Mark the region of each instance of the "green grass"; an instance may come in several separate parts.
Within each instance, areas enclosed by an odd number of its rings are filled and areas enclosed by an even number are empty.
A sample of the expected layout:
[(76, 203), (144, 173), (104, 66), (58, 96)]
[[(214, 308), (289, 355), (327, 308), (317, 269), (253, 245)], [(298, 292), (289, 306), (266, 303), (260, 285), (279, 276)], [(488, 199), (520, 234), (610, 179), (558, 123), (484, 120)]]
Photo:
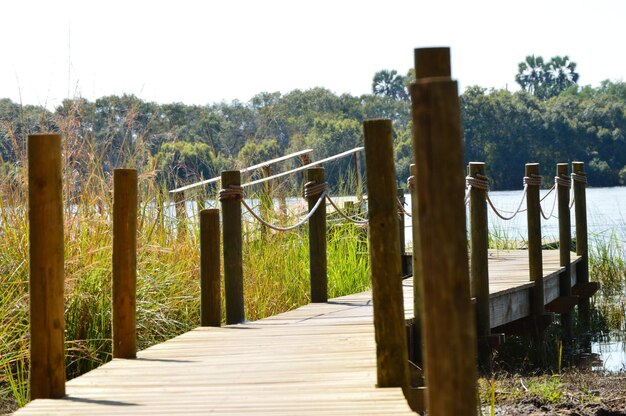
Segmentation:
[[(65, 212), (65, 301), (67, 376), (71, 378), (97, 367), (111, 359), (111, 291), (112, 225), (108, 214), (112, 205), (110, 188), (103, 178), (100, 193), (88, 192), (74, 198), (75, 209)], [(199, 325), (199, 240), (197, 223), (191, 218), (188, 233), (176, 233), (177, 220), (168, 218), (162, 220), (152, 204), (157, 200), (157, 184), (143, 181), (138, 234), (137, 299), (138, 348), (142, 349), (187, 331)], [(0, 236), (0, 318), (3, 324), (0, 330), (0, 397), (11, 398), (21, 407), (28, 401), (28, 221), (23, 208), (25, 201), (0, 207), (3, 226)], [(245, 305), (246, 319), (256, 320), (301, 306), (309, 302), (309, 277), (308, 234), (306, 225), (293, 231), (260, 234), (255, 227), (247, 227), (243, 250)], [(366, 244), (362, 230), (352, 225), (329, 225), (328, 254), (329, 297), (334, 297), (367, 290), (369, 286), (369, 272)]]

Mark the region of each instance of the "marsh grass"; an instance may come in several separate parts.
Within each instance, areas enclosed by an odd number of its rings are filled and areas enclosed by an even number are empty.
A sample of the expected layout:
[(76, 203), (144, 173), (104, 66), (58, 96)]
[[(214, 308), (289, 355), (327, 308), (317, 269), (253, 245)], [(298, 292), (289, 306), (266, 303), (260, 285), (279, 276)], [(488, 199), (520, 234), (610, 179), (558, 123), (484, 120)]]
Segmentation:
[[(57, 120), (57, 125), (64, 138), (64, 189), (66, 364), (68, 378), (72, 378), (111, 360), (111, 329), (112, 185), (111, 171), (106, 170), (105, 156), (113, 144), (96, 147), (89, 137), (78, 137), (71, 127), (72, 119)], [(138, 232), (137, 286), (137, 325), (139, 350), (168, 339), (199, 326), (199, 230), (196, 211), (183, 221), (176, 217), (176, 208), (166, 203), (167, 191), (158, 179), (151, 159), (139, 160), (147, 154), (139, 148), (119, 158), (128, 166), (138, 166), (140, 197)], [(7, 412), (28, 402), (29, 277), (26, 162), (23, 158), (11, 179), (0, 184), (0, 321), (0, 412)], [(306, 225), (290, 232), (260, 232), (258, 223), (245, 226), (243, 254), (246, 319), (255, 320), (292, 309), (309, 302), (309, 283), (308, 234)], [(363, 233), (354, 226), (329, 226), (328, 251), (329, 297), (334, 297), (366, 290), (369, 286), (369, 270)], [(291, 215), (273, 211), (271, 221), (292, 221)], [(15, 136), (16, 147), (23, 154), (25, 138)], [(122, 137), (130, 140), (130, 132), (122, 132)], [(299, 189), (291, 189), (292, 195), (299, 195)], [(138, 147), (142, 138), (133, 138)], [(202, 194), (203, 200), (216, 198)], [(195, 195), (184, 203), (195, 201)]]

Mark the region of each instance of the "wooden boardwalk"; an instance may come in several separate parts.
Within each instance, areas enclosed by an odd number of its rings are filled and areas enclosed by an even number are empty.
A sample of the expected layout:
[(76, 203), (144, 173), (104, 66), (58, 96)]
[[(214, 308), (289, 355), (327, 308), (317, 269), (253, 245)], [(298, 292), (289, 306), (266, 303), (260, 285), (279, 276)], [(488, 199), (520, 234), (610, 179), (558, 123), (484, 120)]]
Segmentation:
[[(329, 415), (398, 415), (412, 413), (400, 388), (376, 388), (376, 351), (371, 292), (331, 299), (328, 303), (312, 304), (256, 322), (219, 328), (199, 328), (140, 352), (135, 360), (116, 359), (67, 383), (67, 397), (59, 400), (35, 400), (16, 413), (22, 415), (205, 414), (304, 415), (308, 414)], [(494, 327), (529, 314), (529, 292), (527, 251), (492, 251), (489, 257), (490, 276), (491, 322)], [(559, 253), (555, 251), (544, 251), (544, 267), (546, 303), (558, 296)], [(407, 319), (413, 318), (412, 278), (404, 281), (404, 305)], [(573, 266), (572, 285), (577, 281)], [(572, 253), (572, 261), (577, 262), (579, 258)]]

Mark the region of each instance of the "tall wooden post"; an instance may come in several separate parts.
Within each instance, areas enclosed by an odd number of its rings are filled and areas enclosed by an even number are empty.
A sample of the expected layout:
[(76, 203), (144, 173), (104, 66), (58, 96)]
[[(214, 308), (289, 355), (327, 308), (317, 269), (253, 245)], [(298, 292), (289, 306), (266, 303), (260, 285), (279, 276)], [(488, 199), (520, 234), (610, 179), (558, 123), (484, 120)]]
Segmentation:
[(449, 48), (416, 49), (416, 82), (410, 86), (412, 101), (414, 159), (417, 166), (418, 216), (423, 283), (424, 360), (427, 384), (427, 408), (430, 415), (475, 415), (477, 408), (476, 334), (470, 298), (469, 272), (465, 222), (463, 148), (461, 134), (460, 108), (457, 83), (449, 78)]
[[(488, 337), (491, 332), (490, 327), (488, 257), (488, 232), (487, 203), (486, 199), (487, 190), (478, 186), (471, 186), (469, 198), (470, 228), (470, 245), (471, 251), (470, 270), (471, 296), (476, 298), (476, 332), (478, 337)], [(485, 170), (485, 164), (481, 162), (470, 162), (468, 168), (468, 175), (479, 181), (486, 181)]]
[(242, 249), (242, 219), (241, 196), (232, 191), (241, 186), (241, 176), (239, 170), (221, 172), (221, 179), (223, 191), (220, 196), (222, 211), (222, 230), (224, 265), (225, 296), (226, 304), (226, 324), (233, 324), (241, 323), (245, 320), (243, 282)]
[(360, 210), (362, 202), (362, 190), (361, 167), (361, 161), (360, 152), (354, 152), (354, 158), (355, 166), (354, 164), (355, 174), (355, 185), (356, 193), (355, 191), (357, 205)]
[(186, 237), (188, 229), (187, 219), (186, 204), (184, 193), (183, 191), (172, 194), (174, 195), (175, 210), (177, 221), (176, 220), (177, 239), (183, 239)]
[(364, 124), (365, 150), (366, 165), (368, 182), (370, 262), (374, 313), (374, 322), (377, 346), (377, 386), (382, 387), (408, 387), (408, 352), (406, 346), (406, 334), (404, 324), (404, 312), (401, 274), (400, 245), (397, 210), (397, 199), (392, 138), (392, 125), (390, 120), (366, 120)]
[(542, 255), (541, 217), (540, 196), (540, 190), (541, 180), (539, 163), (526, 163), (525, 170), (527, 193), (526, 197), (527, 205), (527, 217), (529, 268), (529, 280), (535, 283), (534, 287), (531, 290), (531, 312), (533, 316), (537, 317), (544, 314), (544, 287), (543, 278)]
[(200, 273), (201, 295), (200, 303), (201, 315), (201, 326), (215, 326), (219, 327), (221, 323), (220, 262), (220, 242), (219, 213), (219, 209), (205, 209), (200, 212)]
[[(267, 219), (270, 212), (273, 212), (272, 187), (272, 182), (273, 181), (269, 180), (263, 183), (263, 191), (262, 191), (259, 199), (260, 205), (260, 213), (262, 218)], [(262, 174), (264, 178), (268, 178), (271, 174), (271, 169), (270, 165), (262, 166)], [(268, 232), (268, 228), (264, 225), (260, 225), (261, 235), (266, 236)]]
[[(309, 220), (309, 234), (310, 268), (311, 302), (316, 303), (320, 303), (327, 302), (328, 298), (327, 259), (326, 249), (327, 245), (326, 236), (326, 202), (321, 200), (321, 204)], [(324, 168), (314, 167), (306, 170), (307, 183), (315, 185), (325, 184), (325, 173)], [(321, 195), (320, 193), (307, 193), (308, 205), (309, 211), (313, 209)]]
[[(588, 283), (589, 279), (588, 239), (586, 199), (586, 187), (587, 181), (583, 162), (572, 162), (572, 168), (574, 184), (575, 223), (576, 225), (576, 254), (582, 257), (577, 266), (577, 282)], [(588, 296), (583, 296), (578, 305), (578, 310), (581, 324), (585, 328), (589, 328), (590, 322), (590, 305)]]
[(405, 202), (405, 196), (403, 188), (397, 188), (397, 205), (398, 225), (399, 235), (400, 251), (400, 255), (402, 271), (402, 277), (408, 274), (407, 266), (406, 268), (405, 264), (404, 257), (406, 251), (405, 234), (405, 216), (403, 211)]
[(423, 344), (423, 337), (422, 333), (423, 325), (423, 279), (420, 242), (419, 233), (419, 226), (418, 193), (416, 187), (416, 182), (417, 168), (415, 164), (410, 164), (410, 170), (409, 189), (411, 193), (412, 219), (412, 240), (413, 250), (412, 261), (414, 294), (414, 317), (413, 340), (413, 360), (421, 366), (423, 362), (422, 356)]
[[(560, 296), (571, 296), (571, 264), (570, 260), (571, 240), (571, 228), (570, 209), (569, 205), (570, 199), (570, 181), (567, 163), (559, 163), (556, 170), (557, 182), (557, 195), (559, 223), (559, 240), (560, 266), (566, 268), (559, 278)], [(561, 324), (563, 329), (564, 339), (568, 343), (572, 338), (572, 318), (570, 312), (561, 313)]]
[(30, 399), (49, 398), (62, 398), (65, 394), (64, 329), (64, 252), (61, 135), (55, 134), (28, 135), (28, 199), (30, 278)]
[(138, 205), (137, 192), (137, 171), (133, 169), (114, 169), (113, 236), (112, 300), (113, 304), (112, 315), (113, 358), (136, 358), (136, 258), (137, 236), (137, 209)]

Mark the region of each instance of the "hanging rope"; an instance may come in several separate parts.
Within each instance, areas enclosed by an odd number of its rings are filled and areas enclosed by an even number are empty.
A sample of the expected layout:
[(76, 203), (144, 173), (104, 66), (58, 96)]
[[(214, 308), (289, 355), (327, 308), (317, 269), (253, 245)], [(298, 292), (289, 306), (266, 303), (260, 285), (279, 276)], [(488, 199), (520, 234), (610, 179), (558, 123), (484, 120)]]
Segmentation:
[(412, 217), (412, 214), (408, 212), (405, 208), (405, 203), (404, 203), (399, 199), (401, 198), (397, 198), (397, 202), (400, 216), (401, 215), (403, 214), (409, 217)]
[[(527, 191), (527, 185), (525, 182), (522, 196), (516, 210), (512, 212), (501, 210), (497, 208), (489, 196), (489, 183), (487, 177), (483, 175), (478, 175), (474, 176), (467, 176), (466, 181), (468, 190), (465, 199), (467, 204), (469, 201), (471, 188), (474, 188), (484, 190), (486, 194), (486, 199), (488, 203), (495, 215), (504, 220), (511, 220), (519, 213), (525, 211), (521, 208), (526, 197)], [(512, 215), (507, 216), (502, 213), (507, 212)]]
[(338, 213), (345, 219), (353, 223), (358, 224), (367, 224), (369, 221), (366, 219), (364, 220), (353, 217), (348, 216), (345, 212), (342, 211), (328, 195), (326, 195), (326, 197), (330, 204), (333, 206), (337, 213)]
[[(549, 220), (550, 218), (555, 217), (556, 219), (556, 216), (554, 216), (554, 211), (556, 206), (557, 196), (556, 191), (554, 197), (552, 207), (549, 215), (546, 215), (540, 203), (540, 211), (541, 215), (545, 220)], [(557, 187), (557, 185), (556, 176), (554, 185), (550, 188), (549, 192), (542, 198), (541, 198), (540, 202), (547, 198), (548, 195), (553, 192)]]
[(303, 225), (310, 219), (320, 206), (326, 195), (326, 193), (324, 190), (320, 195), (316, 203), (310, 212), (301, 220), (297, 223), (291, 226), (282, 227), (272, 224), (268, 222), (262, 218), (246, 203), (244, 199), (241, 200), (243, 205), (250, 214), (262, 224), (267, 227), (277, 231), (289, 231), (299, 227)]

